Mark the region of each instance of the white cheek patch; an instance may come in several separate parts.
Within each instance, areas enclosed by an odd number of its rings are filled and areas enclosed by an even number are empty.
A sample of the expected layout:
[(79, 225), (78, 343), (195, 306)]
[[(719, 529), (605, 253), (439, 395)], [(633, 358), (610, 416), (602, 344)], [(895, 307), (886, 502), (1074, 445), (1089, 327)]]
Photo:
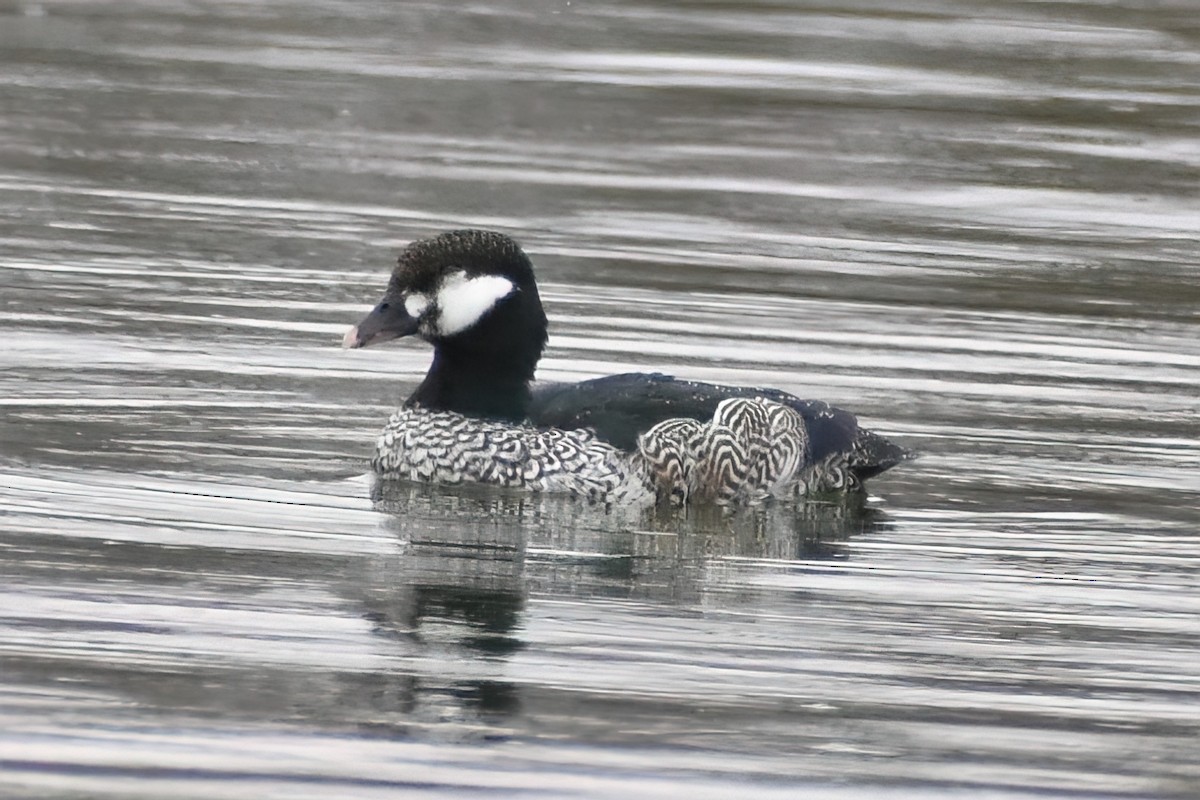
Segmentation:
[(430, 300), (428, 296), (423, 294), (412, 294), (405, 298), (404, 303), (405, 309), (409, 316), (414, 318), (418, 318), (423, 314), (430, 304)]
[(511, 281), (500, 276), (484, 275), (469, 278), (461, 271), (448, 276), (437, 293), (436, 300), (440, 313), (438, 332), (443, 336), (451, 336), (473, 326), (499, 301), (513, 292), (515, 288)]

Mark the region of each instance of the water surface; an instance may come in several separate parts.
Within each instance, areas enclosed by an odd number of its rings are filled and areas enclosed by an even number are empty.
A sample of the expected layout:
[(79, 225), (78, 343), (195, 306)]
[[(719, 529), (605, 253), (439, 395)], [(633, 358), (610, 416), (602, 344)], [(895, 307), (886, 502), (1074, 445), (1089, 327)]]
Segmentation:
[[(1188, 4), (972, 4), (622, 3), (369, 4), (316, 0), (302, 4), (0, 2), (0, 789), (16, 797), (734, 796), (1081, 796), (1192, 797), (1200, 790), (1198, 341), (1195, 171), (1200, 163), (1200, 29)], [(865, 423), (924, 454), (875, 482), (863, 503), (664, 518), (496, 493), (372, 485), (366, 464), (376, 429), (422, 375), (430, 354), (415, 342), (344, 353), (338, 340), (382, 291), (395, 250), (411, 239), (466, 225), (512, 233), (535, 259), (553, 329), (540, 377), (569, 380), (634, 369), (785, 389), (853, 409)]]

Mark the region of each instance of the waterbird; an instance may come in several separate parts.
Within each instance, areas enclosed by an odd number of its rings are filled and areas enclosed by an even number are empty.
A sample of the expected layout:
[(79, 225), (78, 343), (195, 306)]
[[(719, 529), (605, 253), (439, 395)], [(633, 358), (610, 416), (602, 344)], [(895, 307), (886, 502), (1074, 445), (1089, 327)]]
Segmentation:
[(477, 483), (542, 492), (568, 493), (594, 502), (739, 505), (861, 489), (864, 481), (914, 456), (910, 451), (859, 426), (854, 414), (820, 401), (802, 399), (777, 389), (731, 386), (678, 379), (662, 373), (625, 373), (579, 382), (534, 385), (534, 372), (546, 345), (548, 325), (529, 258), (513, 238), (498, 232), (471, 229), (451, 231), (409, 243), (401, 252), (382, 299), (343, 339), (343, 347), (360, 348), (415, 335), (433, 346), (433, 360), (422, 382), (387, 422), (377, 440), (371, 467), (380, 477), (444, 484)]

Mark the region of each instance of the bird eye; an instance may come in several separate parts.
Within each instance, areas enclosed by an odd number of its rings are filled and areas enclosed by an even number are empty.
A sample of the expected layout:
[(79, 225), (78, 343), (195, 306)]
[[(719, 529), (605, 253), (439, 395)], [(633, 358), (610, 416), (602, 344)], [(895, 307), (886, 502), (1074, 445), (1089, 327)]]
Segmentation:
[(381, 311), (387, 311), (391, 305), (387, 302), (383, 302), (379, 304), (378, 309)]

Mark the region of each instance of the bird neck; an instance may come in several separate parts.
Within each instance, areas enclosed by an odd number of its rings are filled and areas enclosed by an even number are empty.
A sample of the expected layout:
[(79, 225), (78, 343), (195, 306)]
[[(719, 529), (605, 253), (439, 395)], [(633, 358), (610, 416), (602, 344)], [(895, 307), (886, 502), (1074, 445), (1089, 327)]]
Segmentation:
[(405, 404), (437, 411), (450, 411), (468, 416), (519, 423), (526, 419), (531, 398), (529, 383), (532, 379), (537, 360), (493, 354), (483, 354), (442, 346), (435, 349), (433, 361), (426, 377)]

